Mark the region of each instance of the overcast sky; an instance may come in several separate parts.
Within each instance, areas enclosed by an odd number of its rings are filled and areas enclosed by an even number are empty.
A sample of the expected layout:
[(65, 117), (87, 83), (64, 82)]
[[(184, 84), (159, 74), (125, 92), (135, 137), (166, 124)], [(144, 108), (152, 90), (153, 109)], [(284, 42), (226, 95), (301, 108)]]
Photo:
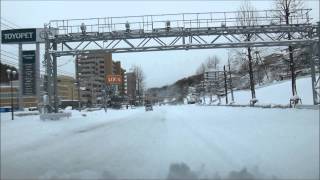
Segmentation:
[[(235, 1), (154, 1), (150, 2), (144, 1), (52, 1), (5, 1), (1, 0), (1, 17), (6, 19), (23, 28), (40, 28), (51, 20), (58, 19), (101, 17), (123, 16), (132, 15), (157, 14), (180, 13), (230, 11), (237, 10), (241, 4), (241, 0)], [(158, 87), (172, 83), (181, 78), (194, 74), (197, 68), (208, 56), (215, 55), (221, 58), (224, 64), (227, 57), (227, 51), (223, 49), (212, 49), (208, 50), (171, 51), (155, 52), (127, 53), (121, 54), (113, 54), (113, 59), (120, 61), (123, 67), (127, 70), (134, 64), (140, 65), (145, 73), (146, 77), (146, 83), (147, 87)], [(305, 1), (305, 8), (311, 8), (313, 9), (311, 14), (315, 21), (319, 21), (319, 2), (316, 0)], [(74, 64), (72, 60), (67, 63), (72, 57), (59, 58), (59, 64), (67, 64), (58, 68), (63, 70), (74, 73)], [(274, 5), (272, 0), (263, 1), (252, 1), (253, 5), (259, 10), (271, 9)], [(2, 49), (16, 53), (17, 46), (12, 46), (2, 45)], [(25, 49), (31, 49), (35, 47), (24, 46)]]

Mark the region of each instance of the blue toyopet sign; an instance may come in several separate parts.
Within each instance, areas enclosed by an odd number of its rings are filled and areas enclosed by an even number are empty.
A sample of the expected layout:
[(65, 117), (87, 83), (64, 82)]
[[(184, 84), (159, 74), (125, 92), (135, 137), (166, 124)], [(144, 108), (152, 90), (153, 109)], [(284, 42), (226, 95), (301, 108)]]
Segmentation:
[(2, 30), (1, 43), (5, 44), (10, 43), (32, 43), (36, 42), (37, 37), (36, 30), (37, 32), (36, 28), (31, 28), (27, 29), (18, 29)]

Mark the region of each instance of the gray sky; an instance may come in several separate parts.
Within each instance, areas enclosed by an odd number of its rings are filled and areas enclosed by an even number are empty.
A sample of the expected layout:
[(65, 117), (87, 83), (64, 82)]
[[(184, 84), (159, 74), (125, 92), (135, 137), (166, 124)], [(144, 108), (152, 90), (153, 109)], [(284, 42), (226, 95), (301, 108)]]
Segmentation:
[[(63, 1), (1, 1), (1, 17), (10, 21), (23, 28), (42, 27), (51, 20), (60, 19), (101, 17), (124, 16), (131, 15), (160, 14), (177, 13), (230, 11), (237, 10), (242, 1), (230, 1), (153, 1), (151, 2), (143, 1), (71, 1), (67, 2)], [(134, 64), (140, 65), (145, 73), (146, 77), (146, 83), (147, 87), (157, 87), (172, 83), (181, 78), (194, 74), (197, 68), (208, 56), (215, 55), (221, 58), (224, 64), (227, 57), (227, 51), (223, 49), (213, 49), (209, 50), (170, 51), (156, 52), (131, 53), (119, 54), (113, 54), (113, 59), (120, 61), (123, 67), (127, 70)], [(319, 2), (316, 0), (305, 1), (305, 8), (311, 8), (313, 9), (311, 14), (315, 21), (319, 21)], [(64, 64), (70, 60), (71, 61), (65, 65), (58, 68), (62, 70), (74, 73), (74, 65), (72, 57), (59, 58), (59, 64)], [(259, 10), (271, 9), (273, 6), (273, 0), (264, 1), (260, 0), (258, 1), (252, 1), (253, 5)], [(9, 51), (13, 53), (17, 53), (17, 46), (12, 46), (2, 45), (2, 49)], [(24, 46), (24, 48), (29, 49), (35, 47)]]

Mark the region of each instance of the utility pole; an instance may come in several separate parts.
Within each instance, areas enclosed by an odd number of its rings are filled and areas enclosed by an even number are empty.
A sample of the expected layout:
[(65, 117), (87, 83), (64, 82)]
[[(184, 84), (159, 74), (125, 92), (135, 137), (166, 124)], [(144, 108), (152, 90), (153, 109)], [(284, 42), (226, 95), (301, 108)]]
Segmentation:
[(206, 93), (205, 92), (204, 81), (202, 81), (202, 85), (203, 97), (203, 103), (205, 104), (206, 103), (205, 99), (205, 95)]
[(227, 85), (227, 78), (225, 64), (223, 68), (224, 72), (224, 80), (225, 92), (225, 96), (226, 104), (228, 104), (228, 97), (227, 90), (228, 92)]
[(78, 91), (78, 105), (79, 111), (81, 111), (81, 107), (80, 92), (80, 85), (79, 70), (79, 56), (76, 56), (76, 62), (75, 60), (76, 66), (76, 79)]
[[(295, 96), (297, 94), (296, 89), (296, 84), (295, 69), (295, 65), (293, 57), (293, 49), (294, 49), (290, 44), (288, 48), (289, 52), (289, 63), (291, 72), (292, 86), (292, 95)], [(286, 25), (287, 25), (291, 24), (289, 23), (289, 19), (290, 13), (288, 7), (285, 11), (285, 17)], [(288, 34), (288, 40), (291, 40), (291, 35), (289, 31)]]
[(16, 74), (16, 71), (12, 71), (11, 69), (7, 69), (6, 71), (8, 76), (8, 79), (10, 83), (11, 100), (11, 112), (12, 120), (14, 120), (14, 112), (13, 97), (13, 87), (12, 82)]
[[(251, 51), (251, 47), (248, 47), (247, 51), (248, 50), (249, 67), (249, 74), (250, 80), (250, 84), (252, 99), (256, 99), (255, 89), (254, 85), (253, 72), (252, 60)], [(253, 107), (254, 105), (256, 102), (257, 101), (253, 101), (252, 104)]]
[(256, 62), (255, 62), (258, 79), (258, 82), (259, 86), (263, 83), (261, 82), (262, 80), (261, 74), (260, 70), (262, 70), (260, 68), (258, 54), (260, 53), (257, 51), (255, 51), (256, 58)]
[[(53, 55), (53, 84), (54, 88), (53, 86), (54, 98), (54, 112), (57, 113), (58, 113), (59, 104), (58, 103), (58, 97), (57, 80), (57, 57), (54, 53)], [(57, 43), (55, 42), (53, 42), (53, 50), (56, 51), (57, 49)]]
[(232, 81), (231, 70), (230, 63), (230, 59), (228, 56), (228, 63), (229, 77), (229, 81), (231, 93), (231, 99), (233, 103), (234, 101), (233, 86)]
[[(48, 113), (52, 113), (53, 111), (52, 105), (53, 91), (52, 84), (53, 86), (52, 73), (52, 63), (51, 56), (49, 52), (51, 47), (50, 48), (51, 44), (49, 38), (49, 33), (48, 26), (46, 25), (44, 26), (45, 32), (45, 55), (46, 73), (46, 81), (48, 96), (48, 102), (47, 111)], [(18, 46), (20, 47), (20, 45)], [(20, 48), (19, 49), (20, 52)]]

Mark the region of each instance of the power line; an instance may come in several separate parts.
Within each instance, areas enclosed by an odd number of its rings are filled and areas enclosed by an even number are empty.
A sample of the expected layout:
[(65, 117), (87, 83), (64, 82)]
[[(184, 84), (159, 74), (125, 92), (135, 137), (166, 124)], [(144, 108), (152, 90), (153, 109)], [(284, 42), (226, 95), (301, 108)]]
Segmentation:
[[(8, 60), (11, 61), (11, 63), (15, 63), (15, 64), (18, 68), (18, 61), (19, 63), (18, 57), (17, 55), (12, 53), (5, 50), (0, 49), (2, 50), (1, 51), (0, 55), (12, 59), (12, 60)], [(69, 72), (59, 69), (57, 69), (58, 73), (71, 76), (74, 76), (74, 73)], [(69, 58), (67, 62), (56, 67), (61, 67), (69, 63), (73, 60), (73, 58)], [(45, 70), (42, 70), (40, 71), (45, 73)], [(9, 61), (7, 60), (9, 59), (5, 59), (5, 60)], [(13, 57), (14, 55), (16, 57)], [(13, 56), (11, 56), (12, 54)], [(1, 59), (3, 59), (2, 57)]]
[[(17, 57), (18, 59), (18, 55), (15, 54), (1, 49), (2, 52), (4, 52), (4, 53), (0, 53), (0, 55), (2, 55), (8, 57), (12, 59), (18, 60)], [(67, 60), (68, 61), (62, 64), (57, 66), (57, 67), (61, 67), (69, 63), (74, 59), (72, 58), (71, 58)], [(14, 56), (16, 57), (13, 57), (6, 54), (9, 54)]]
[[(17, 70), (18, 68), (18, 60), (14, 58), (11, 58), (16, 60), (17, 61), (7, 59), (1, 58), (1, 61), (4, 60), (4, 62), (12, 65), (16, 66)], [(60, 69), (58, 69), (58, 73), (71, 76), (74, 76), (74, 74), (70, 72), (65, 71)], [(44, 69), (40, 69), (41, 72), (45, 73), (45, 70)]]
[(58, 65), (57, 66), (57, 67), (61, 67), (66, 65), (72, 61), (73, 59), (74, 58), (70, 58), (69, 60), (68, 58), (68, 61), (62, 64)]
[[(18, 63), (11, 60), (8, 60), (8, 59), (3, 59), (3, 58), (1, 58), (1, 62), (2, 64), (9, 64), (16, 67), (16, 68), (18, 68)], [(3, 61), (3, 60), (5, 60)], [(3, 62), (4, 62), (4, 63)]]
[(2, 53), (0, 53), (0, 55), (5, 56), (9, 58), (17, 60), (16, 59), (16, 58)]
[(0, 50), (8, 54), (15, 55), (13, 56), (18, 57), (18, 55), (8, 51), (2, 49)]
[[(8, 44), (4, 44), (0, 45), (2, 46), (1, 50), (6, 49), (10, 49), (16, 51), (14, 52), (18, 52), (18, 45)], [(7, 52), (9, 52), (8, 50)]]
[[(10, 26), (2, 22), (1, 23), (1, 27), (4, 27), (7, 29), (15, 29)], [(1, 28), (1, 29), (2, 29), (3, 28)]]
[(22, 27), (5, 18), (3, 17), (0, 18), (4, 21), (5, 21), (10, 24), (18, 28), (22, 28)]

